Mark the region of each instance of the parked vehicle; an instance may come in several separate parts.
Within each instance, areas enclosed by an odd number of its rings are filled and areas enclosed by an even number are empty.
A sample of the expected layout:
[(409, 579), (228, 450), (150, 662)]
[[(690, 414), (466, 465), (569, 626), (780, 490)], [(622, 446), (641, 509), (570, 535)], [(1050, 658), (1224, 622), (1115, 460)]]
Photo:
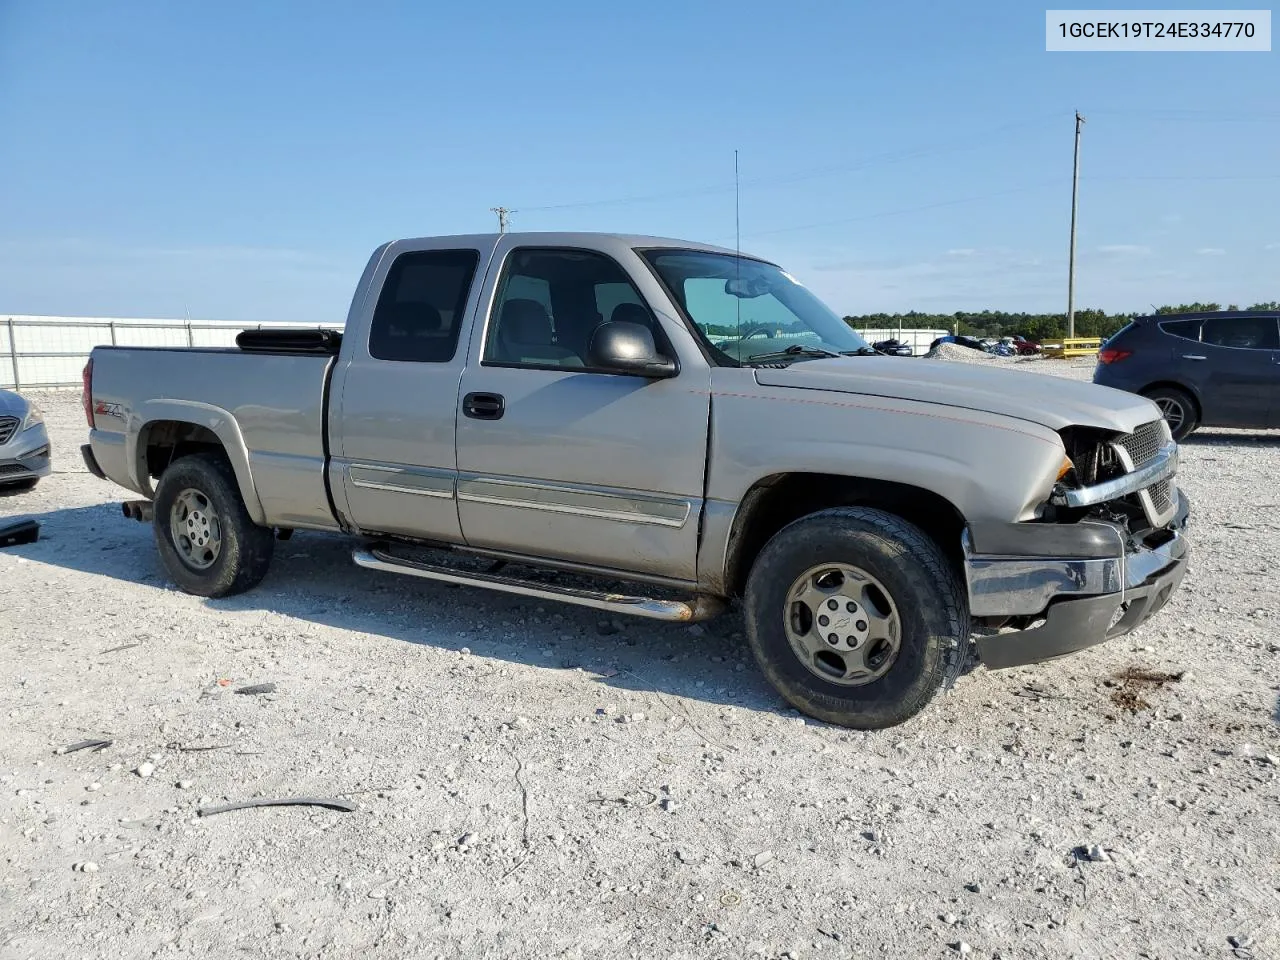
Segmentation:
[(932, 350), (943, 343), (954, 343), (972, 349), (985, 352), (985, 348), (979, 339), (965, 335), (945, 335), (935, 339), (931, 344), (930, 349)]
[(1041, 352), (1040, 346), (1037, 342), (1028, 340), (1020, 335), (1015, 335), (1012, 339), (1015, 350), (1018, 355), (1034, 355)]
[(1093, 382), (1146, 396), (1158, 404), (1176, 440), (1184, 439), (1200, 426), (1252, 428), (1280, 427), (1280, 314), (1272, 312), (1225, 312), (1138, 317), (1107, 341), (1099, 351)]
[(16, 392), (0, 389), (0, 488), (9, 490), (34, 488), (40, 479), (51, 472), (50, 444), (42, 414), (36, 405)]
[[(920, 710), (965, 660), (975, 625), (978, 654), (993, 668), (1057, 657), (1127, 632), (1157, 612), (1177, 588), (1185, 571), (1187, 502), (1173, 483), (1178, 451), (1152, 402), (1083, 383), (957, 364), (905, 365), (876, 351), (779, 266), (722, 248), (620, 234), (510, 234), (397, 240), (375, 250), (355, 291), (343, 332), (245, 331), (237, 349), (96, 347), (85, 370), (88, 467), (147, 499), (124, 504), (125, 514), (150, 521), (164, 566), (183, 590), (218, 597), (250, 589), (267, 574), (275, 538), (300, 528), (356, 536), (354, 561), (366, 568), (685, 623), (707, 618), (741, 596), (749, 644), (766, 676), (790, 703), (817, 718), (862, 729), (899, 724)], [(580, 585), (582, 578), (633, 583), (632, 594)]]
[(895, 338), (889, 338), (872, 344), (872, 348), (880, 353), (893, 356), (901, 356), (910, 357), (914, 355), (911, 345)]

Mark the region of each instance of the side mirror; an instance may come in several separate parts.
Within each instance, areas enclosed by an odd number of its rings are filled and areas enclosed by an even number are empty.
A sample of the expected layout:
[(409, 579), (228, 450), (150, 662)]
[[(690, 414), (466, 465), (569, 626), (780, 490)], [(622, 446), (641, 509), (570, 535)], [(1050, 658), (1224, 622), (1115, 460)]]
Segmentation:
[(641, 324), (623, 321), (608, 321), (597, 327), (591, 339), (588, 351), (588, 366), (622, 373), (656, 379), (675, 376), (677, 369), (674, 361), (658, 352), (654, 338), (649, 328)]

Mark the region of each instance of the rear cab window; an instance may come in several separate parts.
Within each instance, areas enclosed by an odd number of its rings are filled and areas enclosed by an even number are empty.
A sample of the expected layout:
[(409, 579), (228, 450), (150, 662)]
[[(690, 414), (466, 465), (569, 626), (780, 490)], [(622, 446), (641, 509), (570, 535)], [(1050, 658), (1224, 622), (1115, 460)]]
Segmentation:
[(369, 353), (376, 359), (391, 361), (445, 363), (455, 356), (465, 308), (479, 261), (479, 252), (475, 250), (436, 250), (402, 253), (393, 263), (382, 286), (369, 332)]

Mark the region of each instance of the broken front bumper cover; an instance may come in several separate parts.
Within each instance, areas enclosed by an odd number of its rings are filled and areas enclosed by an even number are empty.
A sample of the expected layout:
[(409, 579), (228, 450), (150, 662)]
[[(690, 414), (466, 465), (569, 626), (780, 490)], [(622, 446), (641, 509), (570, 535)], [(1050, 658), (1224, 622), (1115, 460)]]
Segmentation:
[(971, 612), (974, 617), (1032, 617), (1043, 622), (1029, 628), (977, 637), (978, 652), (985, 665), (995, 669), (1038, 662), (1068, 654), (1130, 632), (1163, 608), (1182, 581), (1190, 552), (1184, 535), (1190, 505), (1179, 490), (1175, 515), (1160, 545), (1127, 551), (1117, 530), (1117, 551), (1113, 556), (1084, 558), (1000, 557), (973, 554), (968, 536), (964, 543)]

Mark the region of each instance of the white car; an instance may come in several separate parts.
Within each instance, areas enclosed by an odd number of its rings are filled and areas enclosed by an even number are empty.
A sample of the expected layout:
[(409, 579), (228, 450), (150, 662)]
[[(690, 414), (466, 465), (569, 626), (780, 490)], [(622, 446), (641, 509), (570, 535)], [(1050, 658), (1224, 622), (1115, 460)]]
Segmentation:
[(42, 414), (38, 407), (20, 394), (0, 388), (0, 489), (29, 489), (35, 486), (38, 480), (51, 472), (50, 445)]

